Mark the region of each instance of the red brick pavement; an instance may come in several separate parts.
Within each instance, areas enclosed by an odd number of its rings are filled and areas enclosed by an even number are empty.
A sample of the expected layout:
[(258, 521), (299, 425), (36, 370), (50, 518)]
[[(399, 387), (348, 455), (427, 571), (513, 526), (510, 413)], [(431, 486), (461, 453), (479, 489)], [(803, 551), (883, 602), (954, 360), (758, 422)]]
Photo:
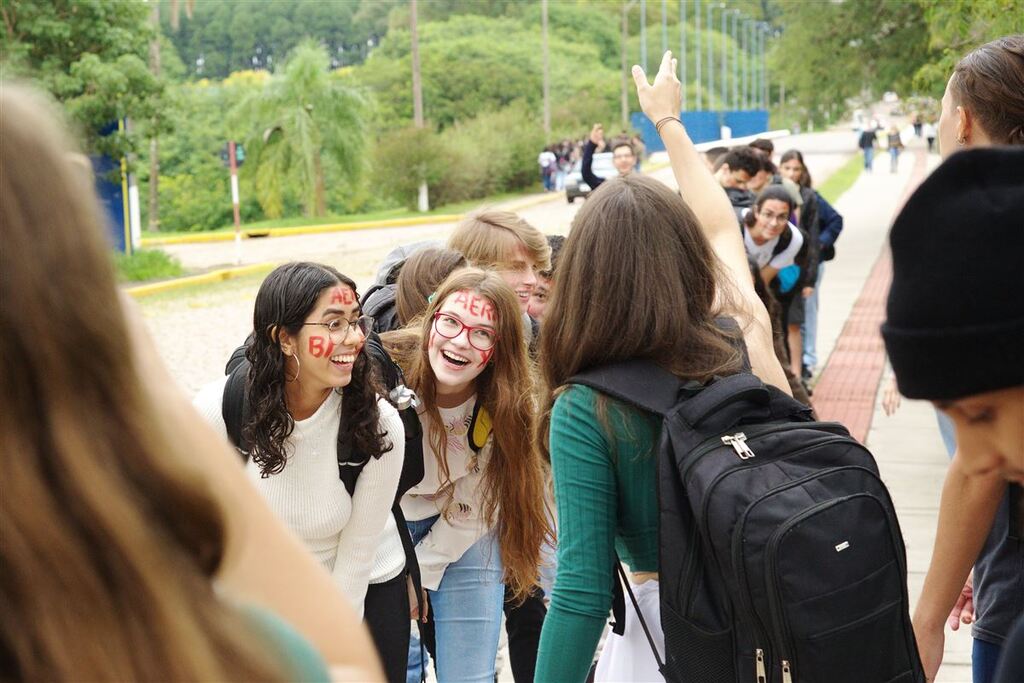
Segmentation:
[[(820, 419), (842, 422), (854, 437), (863, 443), (867, 437), (874, 409), (874, 403), (885, 364), (885, 351), (879, 328), (885, 317), (885, 305), (891, 278), (891, 260), (887, 244), (874, 265), (814, 389), (813, 405)], [(893, 215), (893, 220), (905, 202), (925, 176), (927, 157), (924, 150), (916, 150), (914, 166), (907, 186)]]

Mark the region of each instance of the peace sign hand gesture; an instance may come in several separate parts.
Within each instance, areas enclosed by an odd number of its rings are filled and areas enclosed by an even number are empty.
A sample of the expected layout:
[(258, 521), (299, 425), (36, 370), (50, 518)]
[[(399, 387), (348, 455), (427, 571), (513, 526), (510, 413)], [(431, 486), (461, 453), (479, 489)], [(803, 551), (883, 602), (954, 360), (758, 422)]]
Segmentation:
[(641, 109), (650, 120), (656, 122), (667, 117), (678, 117), (681, 109), (681, 85), (676, 75), (677, 60), (672, 57), (671, 51), (665, 51), (659, 69), (655, 77), (653, 85), (648, 84), (647, 77), (643, 69), (638, 65), (632, 66), (632, 74), (636, 85), (639, 102)]

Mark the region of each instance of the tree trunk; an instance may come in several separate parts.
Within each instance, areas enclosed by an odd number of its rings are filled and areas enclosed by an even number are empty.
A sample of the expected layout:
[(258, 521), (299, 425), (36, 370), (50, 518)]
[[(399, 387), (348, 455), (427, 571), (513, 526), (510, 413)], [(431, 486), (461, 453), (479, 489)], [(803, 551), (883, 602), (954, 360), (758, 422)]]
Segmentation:
[(316, 151), (314, 158), (314, 171), (315, 175), (314, 190), (314, 216), (319, 217), (326, 215), (325, 188), (325, 183), (321, 159), (320, 152)]
[[(160, 224), (159, 217), (159, 200), (158, 196), (159, 174), (160, 169), (158, 135), (159, 118), (155, 115), (151, 122), (152, 127), (150, 143), (150, 164), (148, 188), (149, 194), (148, 229), (152, 231), (159, 231)], [(159, 37), (159, 23), (160, 19), (159, 4), (158, 0), (151, 0), (152, 7), (150, 19), (156, 35), (149, 45), (149, 56), (150, 68), (154, 76), (159, 79), (161, 75), (161, 66)]]

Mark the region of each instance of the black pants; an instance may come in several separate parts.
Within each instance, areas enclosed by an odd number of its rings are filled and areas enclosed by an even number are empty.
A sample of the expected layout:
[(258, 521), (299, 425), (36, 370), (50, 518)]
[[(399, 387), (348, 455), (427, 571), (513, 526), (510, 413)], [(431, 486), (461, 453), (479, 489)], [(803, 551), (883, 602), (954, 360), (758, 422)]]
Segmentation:
[(511, 599), (511, 594), (506, 586), (504, 609), (508, 639), (509, 655), (514, 680), (518, 683), (532, 683), (534, 679), (539, 642), (543, 623), (546, 616), (546, 607), (544, 603), (544, 592), (536, 587), (521, 605), (516, 605)]
[(407, 575), (404, 571), (396, 577), (383, 583), (369, 584), (364, 605), (364, 618), (382, 661), (388, 683), (404, 683), (406, 679), (410, 634), (410, 607), (407, 586)]

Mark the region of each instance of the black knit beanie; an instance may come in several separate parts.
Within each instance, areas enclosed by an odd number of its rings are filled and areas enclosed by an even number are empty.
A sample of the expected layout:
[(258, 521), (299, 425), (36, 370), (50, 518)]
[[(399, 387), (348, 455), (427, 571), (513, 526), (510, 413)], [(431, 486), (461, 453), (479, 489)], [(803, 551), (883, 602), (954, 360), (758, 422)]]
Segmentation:
[(1024, 384), (1024, 146), (962, 151), (945, 160), (915, 191), (895, 221), (890, 234), (893, 276), (882, 333), (901, 394), (914, 399), (950, 400)]

